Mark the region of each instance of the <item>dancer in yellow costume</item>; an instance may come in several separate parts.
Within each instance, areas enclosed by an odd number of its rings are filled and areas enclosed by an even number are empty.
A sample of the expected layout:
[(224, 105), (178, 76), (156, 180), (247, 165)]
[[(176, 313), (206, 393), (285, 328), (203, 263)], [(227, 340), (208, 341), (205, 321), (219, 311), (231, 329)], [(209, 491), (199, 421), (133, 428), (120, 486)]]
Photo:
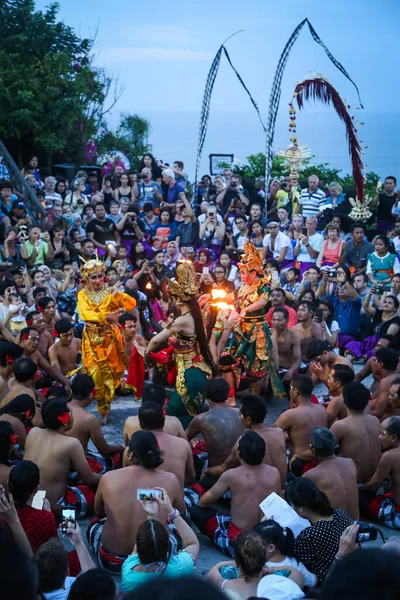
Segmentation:
[(121, 332), (118, 326), (118, 318), (123, 311), (129, 312), (135, 308), (136, 302), (132, 297), (119, 291), (120, 282), (110, 289), (106, 284), (105, 277), (105, 265), (99, 258), (86, 262), (81, 268), (82, 280), (85, 284), (83, 289), (78, 293), (78, 312), (85, 325), (82, 338), (82, 359), (85, 372), (93, 377), (96, 390), (96, 399), (98, 411), (102, 416), (101, 424), (107, 423), (110, 408), (110, 404), (114, 397), (115, 389), (119, 386), (126, 367), (126, 361), (123, 351), (124, 347)]

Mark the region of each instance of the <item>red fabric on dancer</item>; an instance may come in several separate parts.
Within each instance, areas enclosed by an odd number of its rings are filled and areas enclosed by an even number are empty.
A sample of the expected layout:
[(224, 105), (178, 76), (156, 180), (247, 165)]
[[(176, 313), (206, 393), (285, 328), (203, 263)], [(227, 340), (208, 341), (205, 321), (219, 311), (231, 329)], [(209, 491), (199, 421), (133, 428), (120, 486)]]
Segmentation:
[(166, 370), (167, 376), (167, 383), (171, 386), (175, 386), (177, 373), (177, 369), (174, 361), (172, 356), (174, 352), (174, 347), (170, 346), (166, 349), (162, 350), (158, 352), (150, 352), (150, 358), (159, 364), (164, 365)]
[(144, 387), (145, 373), (144, 359), (142, 355), (138, 352), (138, 349), (134, 346), (130, 357), (128, 369), (128, 373), (126, 381), (126, 387), (134, 390), (135, 397), (141, 399)]

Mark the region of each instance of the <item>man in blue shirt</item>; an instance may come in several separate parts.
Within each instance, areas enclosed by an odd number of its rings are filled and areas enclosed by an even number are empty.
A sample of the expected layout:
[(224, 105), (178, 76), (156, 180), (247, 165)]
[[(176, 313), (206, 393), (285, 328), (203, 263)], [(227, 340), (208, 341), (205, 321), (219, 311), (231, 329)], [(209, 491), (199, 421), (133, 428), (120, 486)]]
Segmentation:
[(175, 177), (174, 171), (171, 169), (166, 169), (162, 171), (163, 181), (168, 187), (167, 204), (175, 204), (179, 198), (179, 194), (185, 191), (183, 187), (178, 183), (176, 182)]
[[(357, 292), (351, 283), (347, 281), (338, 287), (338, 296), (327, 296), (333, 302), (334, 310), (333, 319), (337, 321), (340, 328), (340, 332), (338, 340), (339, 348), (343, 347), (349, 342), (358, 338), (360, 330), (361, 306), (361, 299)], [(327, 273), (324, 271), (320, 291), (320, 297), (325, 294), (327, 278)]]
[(137, 200), (137, 205), (140, 210), (142, 210), (145, 204), (151, 202), (154, 209), (158, 208), (163, 199), (162, 189), (159, 183), (151, 179), (151, 170), (146, 167), (141, 170), (142, 178), (139, 182), (135, 179), (133, 187), (133, 192)]

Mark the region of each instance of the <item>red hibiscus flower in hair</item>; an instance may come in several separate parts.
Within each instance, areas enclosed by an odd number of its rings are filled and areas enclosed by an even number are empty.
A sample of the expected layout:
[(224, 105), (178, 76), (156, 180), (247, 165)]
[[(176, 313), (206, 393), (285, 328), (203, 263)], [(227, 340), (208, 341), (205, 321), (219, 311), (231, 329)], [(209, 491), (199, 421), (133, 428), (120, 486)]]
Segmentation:
[(92, 390), (92, 394), (95, 398), (97, 391), (95, 387), (94, 387)]
[(71, 418), (71, 414), (68, 412), (64, 412), (63, 414), (57, 417), (58, 420), (64, 425), (65, 425), (69, 422)]
[(6, 355), (6, 362), (10, 364), (13, 364), (15, 362), (13, 357), (9, 355)]
[(52, 335), (53, 337), (57, 337), (58, 339), (59, 335), (58, 332), (55, 330), (53, 330)]
[(25, 413), (25, 418), (28, 419), (31, 417), (31, 413), (32, 414), (30, 409), (28, 409)]
[(22, 339), (24, 341), (28, 340), (29, 339), (29, 335), (30, 334), (27, 333), (23, 334)]
[(10, 434), (9, 438), (10, 442), (13, 446), (17, 445), (17, 441), (16, 436), (15, 434)]
[(43, 312), (43, 308), (41, 306), (37, 306), (37, 308), (38, 312), (42, 313)]

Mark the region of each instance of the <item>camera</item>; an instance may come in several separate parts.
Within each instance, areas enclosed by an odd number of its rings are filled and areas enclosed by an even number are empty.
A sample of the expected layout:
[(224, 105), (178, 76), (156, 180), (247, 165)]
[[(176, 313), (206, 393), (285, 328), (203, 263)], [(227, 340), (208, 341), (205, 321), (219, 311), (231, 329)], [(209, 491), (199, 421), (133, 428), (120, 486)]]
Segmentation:
[(236, 183), (231, 181), (230, 183), (230, 187), (236, 189), (237, 184)]
[(375, 541), (377, 539), (377, 535), (379, 530), (375, 526), (367, 524), (363, 522), (357, 521), (360, 527), (356, 539), (357, 543), (367, 542), (371, 541)]
[(327, 272), (329, 278), (335, 278), (336, 276), (336, 270), (334, 269), (329, 269)]
[(136, 176), (138, 181), (139, 180), (144, 179), (145, 176), (141, 174), (137, 173)]

